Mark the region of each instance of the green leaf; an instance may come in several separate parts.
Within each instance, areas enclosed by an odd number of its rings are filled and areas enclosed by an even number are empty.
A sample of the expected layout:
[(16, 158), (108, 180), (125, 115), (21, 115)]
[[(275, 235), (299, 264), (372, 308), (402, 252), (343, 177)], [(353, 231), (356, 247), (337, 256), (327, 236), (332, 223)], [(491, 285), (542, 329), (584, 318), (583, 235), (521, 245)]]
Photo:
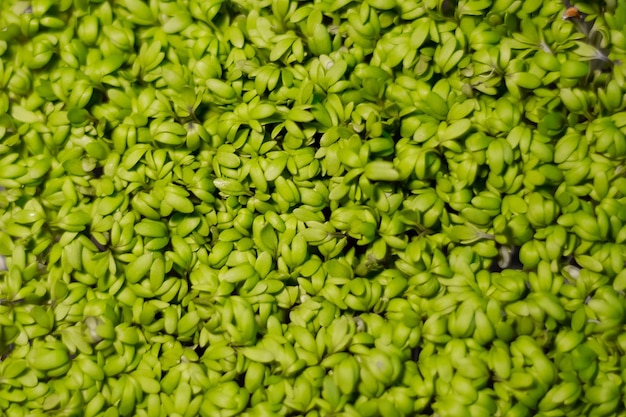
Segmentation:
[(472, 124), (470, 119), (460, 119), (462, 120), (457, 120), (449, 124), (445, 130), (441, 133), (439, 137), (440, 141), (444, 142), (456, 139), (466, 134), (471, 128)]
[(121, 67), (124, 63), (125, 59), (123, 55), (114, 55), (110, 56), (96, 64), (96, 67), (100, 76), (103, 77), (112, 73)]
[(289, 49), (290, 49), (296, 38), (291, 36), (286, 38), (282, 39), (276, 43), (272, 49), (269, 57), (270, 61), (277, 61), (286, 54)]
[(72, 125), (77, 126), (81, 125), (86, 122), (89, 118), (89, 114), (87, 110), (80, 108), (73, 107), (69, 110), (67, 115), (68, 119)]
[(34, 123), (41, 122), (43, 118), (35, 113), (19, 105), (16, 104), (11, 106), (11, 116), (16, 120), (20, 122), (30, 124)]
[(507, 76), (511, 82), (520, 87), (531, 90), (540, 87), (542, 83), (540, 79), (535, 75), (531, 73), (523, 72), (515, 73)]
[(561, 64), (561, 76), (565, 78), (581, 78), (589, 74), (590, 70), (590, 66), (588, 62), (573, 60), (567, 60)]

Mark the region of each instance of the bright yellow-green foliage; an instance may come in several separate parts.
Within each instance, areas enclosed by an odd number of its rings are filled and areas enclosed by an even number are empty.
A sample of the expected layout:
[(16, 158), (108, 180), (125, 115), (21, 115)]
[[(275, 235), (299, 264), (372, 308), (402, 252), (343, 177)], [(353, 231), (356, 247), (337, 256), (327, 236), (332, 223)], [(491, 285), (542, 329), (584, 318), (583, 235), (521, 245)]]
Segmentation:
[(10, 416), (262, 417), (266, 416), (359, 417), (626, 416), (626, 244), (626, 4), (622, 0), (575, 2), (545, 0), (2, 0), (0, 12), (0, 414)]

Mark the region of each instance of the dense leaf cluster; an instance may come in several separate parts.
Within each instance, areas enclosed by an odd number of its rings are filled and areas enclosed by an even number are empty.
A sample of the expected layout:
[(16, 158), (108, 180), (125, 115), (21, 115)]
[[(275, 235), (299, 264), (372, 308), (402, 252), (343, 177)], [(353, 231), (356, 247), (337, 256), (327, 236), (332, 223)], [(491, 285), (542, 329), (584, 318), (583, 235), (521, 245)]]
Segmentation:
[(0, 253), (4, 262), (0, 283), (0, 409), (12, 416), (361, 416), (625, 416), (626, 220), (626, 4), (616, 1), (565, 4), (555, 0), (318, 0), (314, 1), (266, 0), (36, 0), (3, 2), (0, 9)]

